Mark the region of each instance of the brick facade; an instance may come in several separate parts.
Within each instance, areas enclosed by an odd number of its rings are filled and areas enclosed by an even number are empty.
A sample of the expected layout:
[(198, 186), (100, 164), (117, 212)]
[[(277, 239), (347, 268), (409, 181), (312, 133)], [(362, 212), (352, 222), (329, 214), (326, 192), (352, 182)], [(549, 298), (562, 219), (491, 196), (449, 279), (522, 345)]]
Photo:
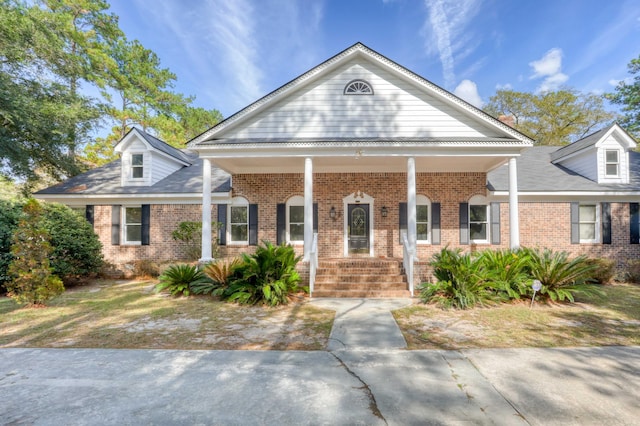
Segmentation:
[[(313, 175), (314, 185), (314, 202), (318, 203), (319, 257), (343, 257), (344, 245), (344, 216), (343, 199), (359, 190), (375, 200), (371, 219), (374, 224), (374, 253), (376, 257), (388, 257), (403, 258), (399, 232), (399, 203), (406, 201), (407, 186), (405, 173), (318, 173)], [(520, 245), (527, 247), (546, 247), (578, 254), (616, 259), (621, 267), (626, 259), (640, 257), (640, 245), (629, 245), (629, 203), (611, 203), (612, 223), (612, 244), (571, 244), (570, 202), (520, 202)], [(459, 203), (466, 202), (475, 195), (486, 195), (486, 175), (482, 173), (417, 173), (416, 192), (441, 205), (441, 245), (418, 244), (418, 258), (424, 262), (444, 247), (478, 250), (485, 248), (509, 248), (509, 203), (501, 203), (500, 245), (459, 245)], [(184, 259), (184, 245), (171, 239), (171, 233), (181, 221), (201, 221), (201, 209), (199, 205), (151, 205), (150, 246), (111, 245), (111, 206), (95, 206), (95, 229), (103, 243), (106, 260), (117, 265), (145, 259), (161, 262)], [(252, 204), (258, 204), (258, 240), (276, 241), (276, 205), (287, 201), (291, 196), (304, 196), (304, 176), (300, 174), (241, 174), (233, 176), (233, 196), (242, 196)], [(229, 245), (221, 248), (221, 256), (235, 256), (242, 252), (251, 252), (254, 248), (247, 245)], [(328, 212), (334, 206), (338, 214), (334, 221)], [(388, 216), (383, 218), (380, 209), (387, 206)], [(302, 255), (302, 245), (297, 245), (295, 250)], [(212, 218), (217, 221), (215, 205)]]

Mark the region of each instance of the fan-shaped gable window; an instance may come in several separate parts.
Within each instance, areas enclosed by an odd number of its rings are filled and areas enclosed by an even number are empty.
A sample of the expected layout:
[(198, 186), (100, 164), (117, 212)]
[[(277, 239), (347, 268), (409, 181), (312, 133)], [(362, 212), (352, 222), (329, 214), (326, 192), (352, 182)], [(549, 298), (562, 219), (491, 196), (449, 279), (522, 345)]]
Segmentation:
[(373, 95), (373, 89), (369, 83), (363, 80), (353, 80), (347, 84), (344, 89), (344, 95)]

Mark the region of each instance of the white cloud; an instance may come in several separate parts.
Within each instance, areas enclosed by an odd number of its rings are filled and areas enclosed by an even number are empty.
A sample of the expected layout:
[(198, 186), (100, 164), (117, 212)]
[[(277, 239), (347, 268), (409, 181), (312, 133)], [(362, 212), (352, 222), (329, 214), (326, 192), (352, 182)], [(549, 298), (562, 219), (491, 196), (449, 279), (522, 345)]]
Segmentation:
[(457, 96), (475, 106), (481, 108), (484, 103), (478, 92), (478, 89), (476, 83), (470, 80), (464, 80), (461, 81), (459, 85), (455, 88), (453, 93)]
[(210, 19), (211, 29), (209, 33), (212, 40), (221, 51), (220, 61), (224, 64), (227, 76), (232, 81), (231, 85), (237, 89), (235, 102), (243, 105), (256, 100), (263, 94), (260, 85), (263, 75), (257, 64), (259, 63), (258, 49), (255, 32), (255, 19), (251, 3), (245, 0), (217, 0), (207, 3), (207, 12)]
[(621, 83), (623, 83), (626, 85), (632, 84), (634, 78), (631, 76), (621, 80), (615, 79), (610, 79), (608, 82), (611, 86), (616, 87)]
[(533, 73), (530, 77), (530, 79), (537, 79), (542, 78), (544, 79), (537, 90), (543, 92), (556, 90), (570, 78), (566, 74), (562, 73), (562, 59), (563, 53), (561, 48), (553, 48), (546, 53), (541, 59), (530, 62), (529, 64), (533, 69)]
[(558, 48), (553, 48), (546, 53), (541, 59), (528, 63), (534, 69), (534, 73), (531, 77), (532, 79), (542, 77), (551, 76), (560, 72), (562, 67), (562, 50)]
[(509, 83), (505, 83), (507, 84), (496, 84), (496, 90), (512, 90), (513, 88), (511, 84)]
[(481, 0), (424, 0), (428, 11), (428, 18), (423, 27), (422, 34), (425, 38), (425, 48), (428, 54), (438, 54), (442, 66), (446, 89), (450, 89), (455, 82), (455, 61), (461, 57), (471, 54), (469, 43), (465, 43), (465, 38), (472, 41), (472, 35), (468, 33), (467, 26), (480, 9)]

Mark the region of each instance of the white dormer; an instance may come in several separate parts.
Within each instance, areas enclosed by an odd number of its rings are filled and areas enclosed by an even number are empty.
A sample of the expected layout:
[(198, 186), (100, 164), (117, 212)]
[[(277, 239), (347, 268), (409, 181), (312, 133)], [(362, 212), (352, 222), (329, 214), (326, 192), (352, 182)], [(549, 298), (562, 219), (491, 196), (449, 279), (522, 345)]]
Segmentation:
[(121, 186), (150, 186), (163, 179), (181, 168), (191, 164), (188, 157), (180, 151), (141, 130), (134, 128), (115, 146), (114, 151), (121, 154)]
[(629, 152), (637, 147), (634, 139), (617, 124), (614, 124), (560, 149), (551, 155), (552, 163), (557, 164), (588, 178), (600, 184), (628, 184), (630, 180), (630, 167)]

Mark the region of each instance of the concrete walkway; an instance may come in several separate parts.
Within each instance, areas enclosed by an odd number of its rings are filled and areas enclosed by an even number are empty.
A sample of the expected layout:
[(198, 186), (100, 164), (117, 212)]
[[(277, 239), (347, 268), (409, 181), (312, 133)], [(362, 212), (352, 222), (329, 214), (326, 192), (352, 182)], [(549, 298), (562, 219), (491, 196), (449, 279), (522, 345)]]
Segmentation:
[(407, 351), (389, 311), (410, 301), (325, 301), (313, 303), (335, 306), (337, 315), (328, 352), (124, 350), (64, 349), (0, 349), (0, 424), (29, 425), (410, 425), (488, 424), (507, 425), (637, 425), (640, 418), (640, 347), (434, 351)]
[(413, 304), (412, 299), (335, 299), (314, 299), (310, 303), (319, 307), (336, 311), (336, 314), (327, 349), (331, 351), (346, 350), (371, 350), (376, 351), (394, 349), (404, 349), (408, 346), (395, 320), (390, 312)]

